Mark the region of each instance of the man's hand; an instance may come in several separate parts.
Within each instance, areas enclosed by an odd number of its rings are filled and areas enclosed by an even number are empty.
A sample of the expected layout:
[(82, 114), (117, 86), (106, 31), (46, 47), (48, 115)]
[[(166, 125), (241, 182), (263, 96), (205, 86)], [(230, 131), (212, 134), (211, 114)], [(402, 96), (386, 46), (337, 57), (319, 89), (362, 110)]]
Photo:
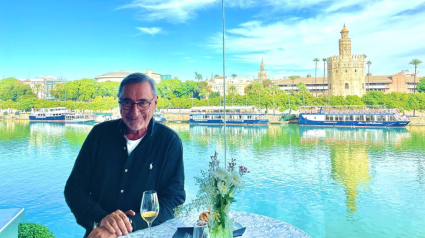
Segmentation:
[(117, 238), (118, 236), (116, 234), (112, 233), (109, 232), (106, 228), (102, 227), (98, 227), (94, 229), (93, 229), (91, 233), (89, 234), (88, 238)]
[(130, 210), (126, 212), (125, 213), (120, 210), (117, 210), (103, 218), (99, 224), (99, 227), (103, 227), (104, 228), (111, 233), (116, 235), (119, 236), (126, 235), (133, 230), (132, 226), (127, 216), (126, 215), (134, 216), (135, 212), (131, 210)]

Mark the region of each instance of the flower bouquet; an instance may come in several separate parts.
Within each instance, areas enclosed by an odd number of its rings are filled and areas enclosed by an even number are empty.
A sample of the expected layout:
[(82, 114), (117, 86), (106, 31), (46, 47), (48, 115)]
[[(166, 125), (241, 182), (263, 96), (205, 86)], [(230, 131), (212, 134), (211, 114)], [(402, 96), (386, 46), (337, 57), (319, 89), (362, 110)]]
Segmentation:
[(201, 170), (201, 175), (195, 177), (195, 184), (199, 186), (199, 190), (195, 199), (190, 203), (182, 207), (180, 207), (175, 211), (176, 215), (187, 215), (192, 212), (197, 211), (203, 211), (208, 208), (209, 214), (209, 232), (210, 238), (221, 237), (219, 238), (233, 237), (233, 225), (231, 220), (228, 215), (230, 206), (235, 201), (235, 196), (242, 190), (243, 186), (242, 176), (249, 172), (246, 167), (242, 166), (236, 167), (236, 159), (231, 159), (226, 169), (221, 167), (220, 166), (220, 162), (217, 158), (217, 151), (210, 159), (208, 170)]

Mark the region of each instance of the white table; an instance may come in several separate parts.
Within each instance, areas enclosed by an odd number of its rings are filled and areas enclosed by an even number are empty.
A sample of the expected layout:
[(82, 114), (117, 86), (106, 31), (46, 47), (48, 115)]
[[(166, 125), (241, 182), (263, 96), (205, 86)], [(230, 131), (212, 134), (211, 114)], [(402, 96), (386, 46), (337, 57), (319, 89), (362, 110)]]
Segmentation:
[[(267, 237), (274, 238), (278, 237), (311, 238), (310, 236), (298, 228), (287, 223), (265, 216), (244, 212), (238, 212), (232, 211), (231, 213), (236, 221), (246, 228), (246, 230), (242, 237), (259, 237), (263, 238)], [(172, 219), (158, 226), (152, 227), (152, 234), (154, 238), (166, 237), (171, 238), (174, 234), (178, 226), (179, 227), (192, 227), (200, 214), (194, 214), (186, 218)], [(149, 233), (148, 229), (144, 229), (132, 233), (127, 236), (121, 236), (127, 238), (140, 238), (147, 237)]]

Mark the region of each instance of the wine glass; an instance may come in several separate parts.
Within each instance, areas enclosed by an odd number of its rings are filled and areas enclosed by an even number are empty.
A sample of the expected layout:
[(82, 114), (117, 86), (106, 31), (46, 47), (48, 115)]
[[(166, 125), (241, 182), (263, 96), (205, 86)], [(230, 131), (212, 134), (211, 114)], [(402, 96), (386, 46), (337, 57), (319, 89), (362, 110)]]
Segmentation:
[(159, 204), (157, 194), (154, 190), (148, 190), (150, 191), (146, 191), (143, 193), (143, 197), (141, 202), (141, 206), (140, 213), (143, 219), (147, 222), (149, 229), (149, 237), (153, 237), (151, 235), (151, 227), (152, 223), (156, 218), (158, 216), (159, 210)]
[(209, 234), (208, 223), (204, 221), (200, 220), (198, 220), (194, 225), (193, 238), (208, 238), (209, 236)]

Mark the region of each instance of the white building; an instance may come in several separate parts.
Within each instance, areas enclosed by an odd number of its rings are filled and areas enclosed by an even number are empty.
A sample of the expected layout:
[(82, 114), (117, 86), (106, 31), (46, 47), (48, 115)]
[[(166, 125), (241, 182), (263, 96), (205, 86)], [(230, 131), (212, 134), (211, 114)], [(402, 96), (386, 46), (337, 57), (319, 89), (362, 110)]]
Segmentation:
[(124, 71), (124, 70), (108, 72), (108, 73), (96, 76), (95, 79), (98, 82), (105, 82), (109, 81), (116, 82), (121, 82), (124, 78), (130, 74), (135, 73), (142, 73), (146, 75), (152, 79), (158, 84), (161, 80), (161, 74), (155, 73), (153, 70), (149, 69), (148, 70), (143, 72), (141, 71)]
[(52, 76), (40, 76), (39, 78), (31, 79), (18, 79), (19, 82), (22, 83), (30, 85), (31, 88), (38, 98), (43, 99), (51, 99), (54, 97), (50, 95), (50, 90), (54, 88), (54, 85), (58, 83), (64, 84), (67, 82), (63, 80), (58, 80), (56, 77)]
[[(231, 86), (235, 86), (236, 88), (236, 93), (241, 95), (245, 95), (245, 87), (249, 85), (251, 82), (248, 77), (240, 77), (230, 78), (226, 77), (226, 95), (229, 94), (229, 90)], [(208, 84), (212, 86), (212, 92), (219, 92), (222, 97), (223, 95), (223, 76), (219, 76), (214, 79), (208, 81)]]

